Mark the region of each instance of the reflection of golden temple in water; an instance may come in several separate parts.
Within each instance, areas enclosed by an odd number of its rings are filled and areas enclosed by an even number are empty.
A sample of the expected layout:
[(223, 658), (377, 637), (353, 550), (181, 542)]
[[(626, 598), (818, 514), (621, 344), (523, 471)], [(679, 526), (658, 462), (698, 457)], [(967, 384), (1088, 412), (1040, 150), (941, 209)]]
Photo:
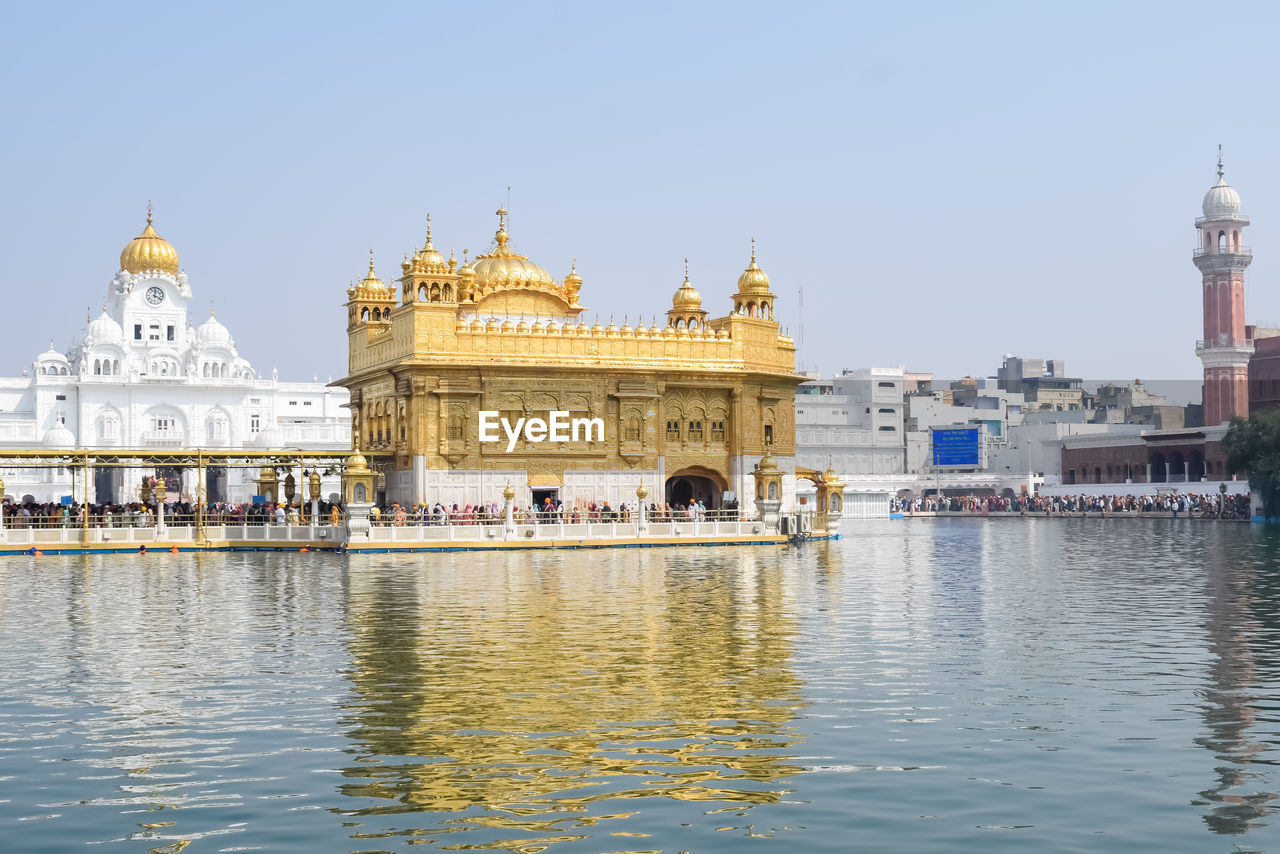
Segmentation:
[(359, 698), (349, 733), (361, 762), (345, 770), (344, 794), (383, 802), (350, 811), (355, 815), (488, 809), (450, 823), (551, 834), (593, 824), (605, 816), (584, 815), (595, 802), (656, 796), (693, 801), (727, 802), (741, 807), (778, 801), (786, 791), (777, 781), (803, 770), (781, 753), (798, 739), (790, 724), (801, 701), (800, 684), (789, 667), (798, 626), (783, 595), (781, 569), (757, 567), (753, 554), (702, 560), (696, 569), (669, 569), (657, 558), (627, 554), (568, 564), (522, 556), (479, 563), (457, 558), (453, 565), (420, 576), (415, 590), (395, 586), (388, 575), (354, 569), (350, 575), (353, 669), (351, 677)]

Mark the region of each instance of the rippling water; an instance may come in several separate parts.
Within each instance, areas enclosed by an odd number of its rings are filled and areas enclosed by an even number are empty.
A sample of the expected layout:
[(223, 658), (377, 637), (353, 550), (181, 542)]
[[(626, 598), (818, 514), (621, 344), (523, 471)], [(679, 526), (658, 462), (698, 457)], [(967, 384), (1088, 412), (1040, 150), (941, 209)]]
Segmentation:
[(1223, 852), (1280, 850), (1276, 820), (1280, 533), (1258, 527), (1168, 520), (912, 520), (852, 525), (841, 542), (803, 547), (341, 557), (319, 554), (234, 554), (5, 559), (0, 577), (0, 849), (17, 852), (144, 852), (490, 850), (521, 852), (920, 851), (1106, 851)]

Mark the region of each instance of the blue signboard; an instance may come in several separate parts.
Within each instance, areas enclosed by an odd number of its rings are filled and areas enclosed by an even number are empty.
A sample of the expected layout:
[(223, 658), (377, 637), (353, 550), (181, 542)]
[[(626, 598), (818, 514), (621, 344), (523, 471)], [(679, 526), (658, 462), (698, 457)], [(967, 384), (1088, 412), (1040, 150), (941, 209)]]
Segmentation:
[(979, 428), (974, 428), (936, 429), (932, 431), (933, 445), (933, 466), (970, 467), (980, 467), (979, 438)]

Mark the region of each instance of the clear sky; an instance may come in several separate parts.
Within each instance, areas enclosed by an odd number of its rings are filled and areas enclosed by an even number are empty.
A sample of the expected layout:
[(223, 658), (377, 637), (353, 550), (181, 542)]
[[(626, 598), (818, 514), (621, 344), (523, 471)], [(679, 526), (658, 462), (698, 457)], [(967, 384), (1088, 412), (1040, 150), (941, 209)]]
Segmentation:
[(803, 367), (820, 370), (901, 364), (943, 377), (994, 373), (1004, 352), (1065, 359), (1070, 374), (1091, 377), (1197, 378), (1201, 312), (1192, 226), (1224, 145), (1227, 179), (1241, 194), (1256, 258), (1245, 279), (1249, 322), (1280, 322), (1280, 189), (1277, 10), (1268, 4), (750, 4), (330, 4), (8, 3), (0, 33), (0, 225), (8, 279), (0, 375), (16, 375), (50, 342), (63, 349), (102, 299), (123, 246), (143, 228), (147, 199), (154, 200), (157, 230), (177, 247), (194, 291), (197, 323), (210, 303), (257, 369), (291, 379), (339, 377), (346, 371), (345, 290), (375, 249), (380, 276), (391, 279), (403, 254), (421, 244), (428, 212), (438, 249), (484, 251), (510, 187), (512, 244), (559, 278), (576, 256), (589, 315), (650, 319), (668, 309), (688, 255), (692, 280), (713, 316), (726, 313), (753, 236), (779, 299), (776, 316), (800, 338), (799, 287), (804, 286)]

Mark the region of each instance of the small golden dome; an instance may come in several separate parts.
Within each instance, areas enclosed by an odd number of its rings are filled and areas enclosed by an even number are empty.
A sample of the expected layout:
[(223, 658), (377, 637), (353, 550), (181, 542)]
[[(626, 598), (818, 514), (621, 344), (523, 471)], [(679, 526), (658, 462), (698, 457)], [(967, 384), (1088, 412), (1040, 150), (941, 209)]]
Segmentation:
[(611, 315), (609, 326), (605, 330), (605, 334), (612, 337), (617, 337), (619, 334), (619, 328), (615, 324)]
[(755, 243), (753, 238), (750, 264), (740, 276), (737, 284), (739, 293), (744, 294), (762, 294), (769, 293), (770, 283), (769, 278), (757, 264), (755, 254)]
[(827, 470), (823, 474), (823, 479), (825, 483), (834, 483), (838, 481), (838, 477), (834, 469), (829, 466)]
[(516, 327), (516, 331), (523, 334), (530, 332), (530, 327), (526, 320), (522, 316), (519, 322)]
[(449, 270), (448, 264), (442, 255), (433, 245), (431, 235), (430, 217), (428, 214), (426, 240), (423, 248), (416, 253), (413, 259), (413, 266), (416, 271), (432, 273), (443, 273)]
[(674, 294), (672, 303), (675, 310), (686, 312), (697, 312), (701, 310), (701, 297), (699, 292), (691, 285), (688, 273), (687, 258), (686, 260), (685, 275), (683, 283)]
[(179, 259), (175, 248), (154, 231), (151, 208), (148, 204), (147, 224), (143, 232), (129, 243), (123, 250), (120, 257), (120, 269), (133, 274), (148, 272), (160, 272), (176, 275), (179, 270)]
[(374, 270), (374, 260), (373, 251), (371, 248), (368, 273), (365, 278), (359, 282), (358, 289), (367, 294), (376, 293), (382, 291), (386, 291), (386, 287), (382, 280), (377, 277)]
[(771, 454), (771, 446), (766, 445), (765, 453), (759, 464), (759, 471), (762, 473), (774, 473), (778, 472), (777, 466)]
[(508, 481), (502, 493), (505, 501), (509, 502), (515, 497), (515, 492)]
[(576, 258), (572, 261), (570, 273), (566, 275), (564, 281), (566, 285), (575, 285), (580, 287), (582, 283), (582, 277), (576, 273)]
[(590, 330), (590, 334), (597, 336), (603, 335), (605, 331), (597, 319), (593, 325)]
[(350, 475), (363, 474), (369, 473), (366, 459), (360, 452), (358, 447), (356, 447), (353, 454), (346, 459), (346, 473)]

